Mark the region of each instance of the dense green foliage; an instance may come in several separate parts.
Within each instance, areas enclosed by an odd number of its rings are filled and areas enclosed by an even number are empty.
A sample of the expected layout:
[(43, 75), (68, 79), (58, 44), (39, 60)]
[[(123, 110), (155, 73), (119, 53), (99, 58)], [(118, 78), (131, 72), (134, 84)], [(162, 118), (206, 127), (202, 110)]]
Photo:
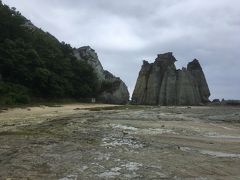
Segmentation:
[(121, 81), (119, 80), (117, 80), (113, 82), (109, 81), (104, 81), (102, 82), (100, 92), (104, 92), (104, 91), (109, 93), (113, 93), (120, 85)]
[(96, 94), (96, 88), (97, 78), (92, 69), (89, 65), (82, 61), (78, 61), (74, 56), (72, 47), (64, 42), (60, 43), (56, 38), (33, 25), (14, 8), (10, 9), (7, 5), (3, 5), (0, 0), (0, 104), (4, 104), (27, 103), (31, 97), (38, 98), (81, 98), (94, 97)]

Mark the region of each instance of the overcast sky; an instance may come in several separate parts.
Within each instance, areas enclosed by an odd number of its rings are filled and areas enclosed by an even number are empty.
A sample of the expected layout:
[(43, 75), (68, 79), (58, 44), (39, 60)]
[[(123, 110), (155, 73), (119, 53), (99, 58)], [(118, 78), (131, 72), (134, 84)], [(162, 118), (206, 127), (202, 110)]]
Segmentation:
[(146, 0), (57, 0), (3, 0), (3, 3), (16, 7), (22, 14), (32, 21), (35, 25), (52, 34), (60, 40), (70, 44), (74, 47), (80, 47), (86, 45), (90, 45), (98, 54), (99, 58), (105, 69), (122, 78), (126, 83), (129, 89), (130, 93), (133, 91), (143, 58), (153, 62), (157, 55), (166, 52), (173, 52), (177, 60), (177, 67), (180, 68), (195, 58), (199, 59), (206, 76), (212, 94), (211, 98), (240, 99), (240, 0)]

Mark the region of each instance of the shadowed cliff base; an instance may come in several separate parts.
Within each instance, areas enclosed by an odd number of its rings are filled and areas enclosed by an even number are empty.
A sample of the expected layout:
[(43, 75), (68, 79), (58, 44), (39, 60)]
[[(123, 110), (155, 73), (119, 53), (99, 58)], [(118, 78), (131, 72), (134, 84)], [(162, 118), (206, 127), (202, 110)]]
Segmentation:
[(170, 51), (169, 53), (159, 54), (154, 63), (148, 63), (147, 61), (143, 61), (143, 64), (136, 83), (132, 98), (132, 104), (153, 105), (200, 105), (209, 102), (210, 93), (206, 79), (200, 64), (198, 60), (194, 59), (192, 62), (188, 63), (187, 68), (182, 68), (182, 70), (176, 69), (175, 62), (177, 61)]

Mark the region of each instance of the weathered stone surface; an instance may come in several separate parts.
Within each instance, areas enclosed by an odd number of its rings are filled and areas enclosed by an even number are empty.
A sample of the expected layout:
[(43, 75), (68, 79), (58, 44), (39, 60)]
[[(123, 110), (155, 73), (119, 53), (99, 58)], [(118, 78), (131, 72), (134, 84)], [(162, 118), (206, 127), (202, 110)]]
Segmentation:
[(160, 105), (171, 104), (176, 104), (177, 100), (176, 86), (177, 78), (177, 74), (174, 68), (169, 68), (166, 72), (163, 79), (159, 95), (159, 103)]
[(209, 98), (210, 94), (209, 88), (204, 74), (202, 70), (201, 66), (198, 60), (195, 59), (187, 65), (187, 69), (193, 76), (197, 84), (199, 91), (201, 99), (202, 102), (204, 103), (209, 102)]
[(79, 60), (86, 61), (88, 64), (92, 66), (100, 81), (103, 81), (105, 77), (104, 72), (104, 70), (101, 63), (100, 62), (97, 54), (94, 49), (93, 49), (89, 46), (85, 46), (83, 47), (78, 48), (80, 49), (75, 49), (74, 52), (75, 57)]
[(161, 54), (156, 58), (155, 62), (150, 64), (146, 61), (143, 62), (142, 68), (139, 75), (132, 98), (132, 102), (136, 104), (155, 105), (198, 105), (204, 103), (209, 102), (210, 92), (203, 72), (201, 67), (199, 63), (196, 59), (189, 63), (187, 67), (181, 70), (177, 70), (174, 64), (176, 60), (172, 53), (164, 53), (166, 54)]
[(146, 99), (147, 89), (148, 81), (150, 73), (152, 67), (153, 66), (146, 61), (143, 61), (143, 65), (139, 74), (135, 88), (134, 95), (133, 93), (134, 101), (137, 104), (144, 104), (146, 103)]
[(77, 59), (82, 61), (86, 61), (88, 64), (92, 66), (94, 70), (97, 75), (99, 81), (100, 87), (99, 92), (100, 90), (100, 92), (97, 98), (98, 101), (103, 103), (116, 104), (126, 104), (129, 100), (129, 94), (128, 89), (126, 85), (120, 78), (116, 77), (112, 74), (109, 72), (104, 70), (96, 52), (92, 48), (88, 46), (85, 46), (74, 50), (74, 54)]
[(198, 105), (201, 103), (199, 95), (199, 91), (196, 83), (194, 78), (187, 69), (183, 68), (182, 70), (178, 70), (177, 73), (178, 78), (177, 85), (177, 89), (176, 87), (177, 93), (177, 105)]

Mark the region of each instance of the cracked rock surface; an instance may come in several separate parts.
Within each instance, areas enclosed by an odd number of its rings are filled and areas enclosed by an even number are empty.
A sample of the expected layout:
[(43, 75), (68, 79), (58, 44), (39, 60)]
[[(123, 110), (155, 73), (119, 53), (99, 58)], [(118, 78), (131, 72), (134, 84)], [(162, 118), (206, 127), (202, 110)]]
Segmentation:
[[(62, 107), (43, 108), (39, 106), (38, 111), (34, 108), (12, 110), (0, 113), (0, 179), (54, 179), (63, 180), (98, 179), (223, 179), (238, 179), (240, 175), (239, 169), (240, 165), (240, 107), (165, 107), (143, 106), (111, 106), (104, 108), (85, 109), (81, 107), (76, 109), (76, 106), (69, 106), (67, 110)], [(23, 114), (13, 118), (14, 111)], [(66, 112), (57, 114), (58, 111)]]

